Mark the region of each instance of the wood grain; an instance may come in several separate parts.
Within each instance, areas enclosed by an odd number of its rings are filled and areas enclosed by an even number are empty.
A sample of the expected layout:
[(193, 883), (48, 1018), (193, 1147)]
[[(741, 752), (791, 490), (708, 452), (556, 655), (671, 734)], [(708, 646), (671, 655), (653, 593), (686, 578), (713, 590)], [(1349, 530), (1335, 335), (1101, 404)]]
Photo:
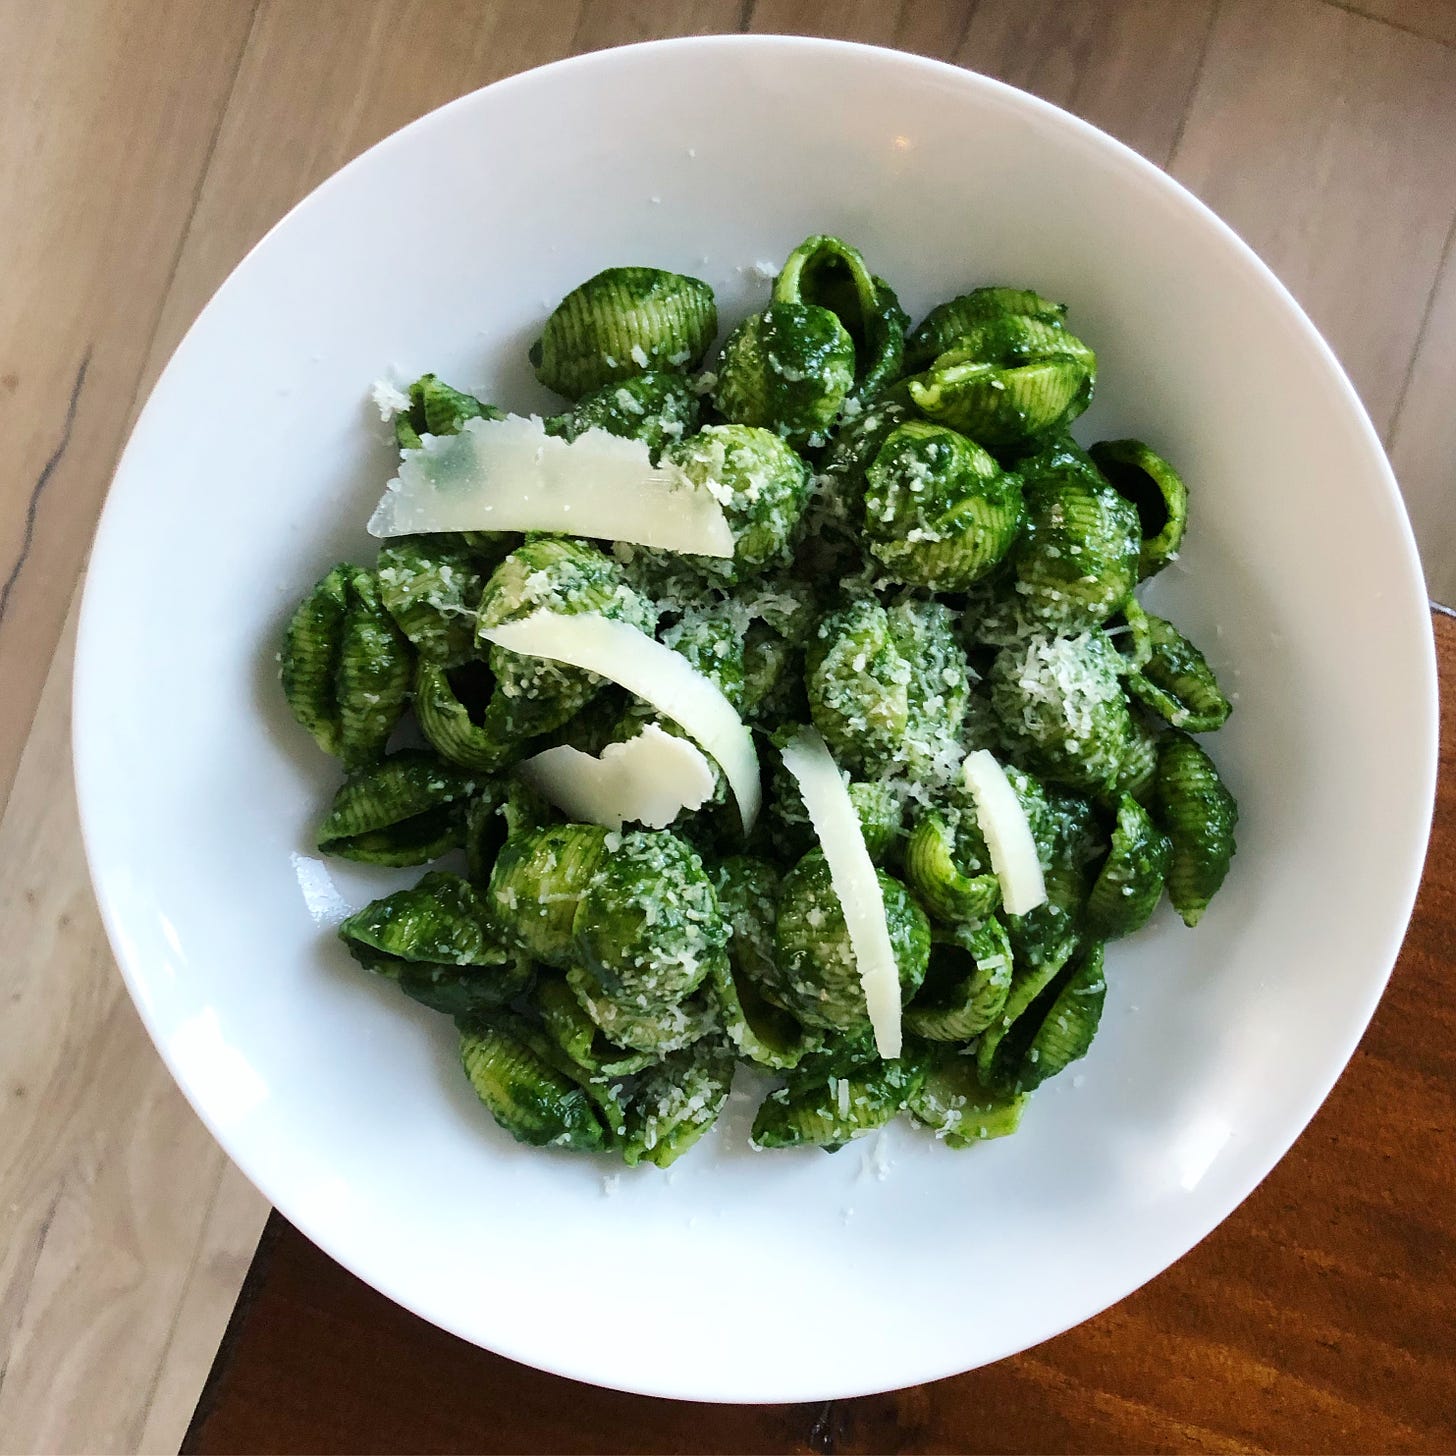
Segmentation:
[[(178, 1436), (265, 1210), (202, 1131), (149, 1047), (115, 974), (86, 885), (69, 785), (65, 617), (105, 483), (140, 400), (206, 297), (278, 216), (349, 157), (425, 110), (492, 79), (572, 53), (656, 36), (738, 29), (836, 34), (953, 60), (1019, 84), (1087, 116), (1179, 174), (1233, 218), (1310, 305), (1377, 409), (1416, 521), (1434, 591), (1456, 598), (1456, 262), (1451, 251), (1456, 5), (1446, 0), (1273, 0), (949, 0), (616, 0), (606, 3), (308, 0), (0, 0), (5, 77), (0, 104), (0, 414), (9, 446), (0, 480), (0, 986), (0, 1450), (169, 1450)], [(1412, 949), (1360, 1056), (1301, 1150), (1327, 1133), (1376, 1172), (1364, 1205), (1315, 1183), (1342, 1222), (1282, 1168), (1257, 1197), (1280, 1242), (1246, 1233), (1222, 1262), (1202, 1267), (1214, 1241), (1095, 1327), (959, 1385), (788, 1415), (654, 1406), (439, 1352), (458, 1379), (499, 1379), (544, 1449), (580, 1449), (600, 1422), (602, 1449), (916, 1448), (1240, 1445), (1254, 1415), (1268, 1419), (1266, 1445), (1298, 1446), (1302, 1422), (1328, 1442), (1415, 1450), (1453, 1442), (1422, 1402), (1456, 1403), (1410, 1323), (1451, 1347), (1449, 1247), (1431, 1210), (1450, 1206), (1450, 1106), (1429, 1100), (1452, 1068), (1421, 1036), (1427, 1024), (1451, 1030), (1434, 985), (1451, 945), (1419, 962), (1426, 1004), (1408, 1000)], [(327, 1337), (376, 1320), (373, 1376), (386, 1387), (398, 1312), (365, 1290), (342, 1295), (337, 1272), (304, 1247), (297, 1318)], [(1381, 1181), (1367, 1103), (1420, 1155), (1421, 1167)], [(382, 1417), (373, 1445), (408, 1448), (430, 1424)], [(1135, 1365), (1140, 1396), (1117, 1383), (1127, 1341), (1156, 1354)], [(450, 1440), (485, 1447), (468, 1421), (496, 1419), (468, 1402)], [(1355, 1383), (1339, 1343), (1371, 1360), (1373, 1392)], [(448, 1411), (460, 1392), (442, 1378), (427, 1393)], [(1384, 1240), (1385, 1261), (1356, 1255), (1367, 1239)], [(364, 1301), (344, 1320), (330, 1300)]]
[(1171, 153), (1198, 76), (1214, 12), (1213, 0), (1133, 0), (1108, 6), (1101, 0), (981, 0), (953, 60), (1035, 93), (1095, 123), (1162, 166)]
[(830, 1452), (1449, 1451), (1456, 1448), (1456, 1305), (1456, 1013), (1447, 986), (1456, 936), (1456, 619), (1438, 618), (1444, 708), (1440, 795), (1424, 884), (1393, 981), (1357, 1054), (1315, 1121), (1271, 1176), (1221, 1228), (1152, 1284), (1094, 1320), (1025, 1354), (968, 1375), (892, 1394), (813, 1407), (707, 1407), (651, 1400), (570, 1384), (476, 1349), (418, 1320), (347, 1274), (275, 1215), (185, 1445), (191, 1453), (251, 1451)]
[(1338, 0), (1342, 7), (1383, 21), (1417, 35), (1431, 38), (1456, 46), (1456, 0)]
[(4, 804), (129, 416), (135, 386), (252, 16), (252, 3), (213, 4), (210, 0), (49, 0), (45, 5), (0, 0), (5, 79), (0, 91), (0, 378), (0, 426), (7, 443), (0, 469), (0, 752), (0, 808)]
[(1390, 457), (1410, 513), (1432, 597), (1449, 604), (1456, 603), (1456, 232), (1453, 228), (1390, 437)]
[(757, 0), (749, 13), (748, 28), (755, 32), (824, 35), (895, 47), (950, 61), (1011, 83), (1079, 113), (1161, 163), (1170, 152), (1193, 87), (1214, 10), (1210, 0), (1053, 0), (932, 0), (928, 3), (829, 3), (825, 0)]
[(1337, 351), (1382, 435), (1391, 423), (1456, 206), (1456, 51), (1314, 0), (1223, 0), (1212, 31), (1201, 78), (1170, 170), (1239, 231), (1289, 286)]
[[(0, 1100), (0, 1434), (0, 1448), (17, 1451), (136, 1450), (139, 1444), (194, 1258), (204, 1243), (210, 1202), (226, 1160), (184, 1101), (147, 1040), (114, 966), (93, 902), (80, 846), (69, 767), (69, 690), (72, 619), (42, 697), (0, 829), (0, 1006)], [(267, 1208), (251, 1189), (233, 1204), (235, 1249), (240, 1218), (255, 1238)]]

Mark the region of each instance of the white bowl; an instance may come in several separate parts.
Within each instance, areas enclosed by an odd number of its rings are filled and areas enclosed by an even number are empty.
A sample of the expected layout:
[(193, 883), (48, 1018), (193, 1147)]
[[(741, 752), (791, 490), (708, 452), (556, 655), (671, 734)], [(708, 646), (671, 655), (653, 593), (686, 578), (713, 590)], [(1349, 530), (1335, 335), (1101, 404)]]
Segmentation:
[[(1348, 1059), (1387, 979), (1413, 902), (1432, 807), (1436, 716), (1432, 641), (1412, 535), (1374, 432), (1332, 354), (1286, 292), (1237, 238), (1175, 182), (1094, 128), (998, 82), (904, 54), (821, 41), (732, 37), (665, 42), (590, 55), (520, 76), (454, 102), (381, 143), (319, 188), (261, 242), (206, 307), (161, 378), (118, 469), (89, 570), (75, 674), (75, 767), (95, 888), (124, 975), (160, 1052), (210, 1130), (284, 1215), (346, 1267), (421, 1316), (501, 1354), (582, 1380), (663, 1396), (760, 1402), (848, 1396), (933, 1379), (1024, 1349), (1118, 1301), (1197, 1243), (1251, 1191), (1304, 1127)], [(730, 322), (766, 295), (759, 271), (817, 230), (853, 239), (913, 314), (978, 282), (1026, 283), (1065, 301), (1101, 363), (1085, 438), (1138, 434), (1172, 456), (1191, 484), (1189, 546), (1152, 593), (1208, 651), (1238, 707), (1212, 747), (1244, 809), (1230, 881), (1195, 934), (1164, 912), (1147, 932), (1112, 949), (1104, 1026), (1087, 1060), (1037, 1094), (1018, 1136), (958, 1154), (905, 1126), (842, 1152), (751, 1153), (745, 1144), (751, 1105), (733, 1103), (725, 1125), (667, 1175), (518, 1147), (495, 1128), (459, 1072), (451, 1025), (356, 971), (329, 930), (341, 911), (412, 877), (320, 862), (309, 841), (337, 774), (286, 715), (273, 650), (291, 604), (339, 556), (372, 560), (362, 527), (394, 457), (364, 398), (377, 375), (432, 370), (520, 409), (548, 405), (524, 358), (539, 321), (565, 290), (606, 265), (643, 261), (707, 277)]]

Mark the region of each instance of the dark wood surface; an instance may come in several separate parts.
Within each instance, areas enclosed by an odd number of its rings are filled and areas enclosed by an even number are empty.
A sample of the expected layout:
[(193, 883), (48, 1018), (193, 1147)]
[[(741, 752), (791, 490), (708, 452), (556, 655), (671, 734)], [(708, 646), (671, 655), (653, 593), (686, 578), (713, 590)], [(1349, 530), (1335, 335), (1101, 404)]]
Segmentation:
[(723, 1407), (660, 1401), (577, 1385), (481, 1351), (420, 1321), (349, 1275), (275, 1214), (267, 1229), (183, 1449), (189, 1452), (644, 1452), (1215, 1451), (1450, 1452), (1456, 1449), (1456, 722), (1456, 618), (1435, 616), (1443, 702), (1441, 773), (1433, 837), (1416, 911), (1389, 989), (1354, 1059), (1316, 1119), (1272, 1175), (1221, 1228), (1150, 1285), (1081, 1327), (1019, 1356), (962, 1376), (881, 1396), (803, 1406)]

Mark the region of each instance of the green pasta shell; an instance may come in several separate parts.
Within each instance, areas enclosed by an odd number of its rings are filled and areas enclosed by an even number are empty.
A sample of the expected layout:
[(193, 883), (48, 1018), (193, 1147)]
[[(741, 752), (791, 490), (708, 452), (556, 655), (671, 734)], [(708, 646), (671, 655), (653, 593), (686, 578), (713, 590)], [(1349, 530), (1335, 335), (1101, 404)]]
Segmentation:
[[(1033, 1010), (1072, 961), (1078, 946), (1077, 938), (1070, 934), (1036, 960), (1018, 959), (1013, 969), (1012, 984), (1002, 1009), (982, 1034), (976, 1049), (976, 1063), (980, 1077), (993, 1085), (1007, 1085), (1006, 1068), (1019, 1066), (1021, 1053), (1039, 1024)], [(1020, 1042), (1000, 1052), (1001, 1044), (1024, 1017), (1030, 1018)]]
[(968, 706), (970, 672), (954, 611), (944, 602), (902, 601), (887, 610), (869, 595), (822, 619), (806, 651), (807, 690), (812, 718), (840, 764), (861, 777), (878, 777), (888, 772), (924, 778), (958, 765), (963, 754), (958, 742)]
[[(943, 925), (954, 926), (981, 919), (1000, 904), (1000, 886), (996, 876), (983, 869), (978, 873), (968, 873), (957, 861), (956, 835), (944, 816), (932, 810), (921, 815), (906, 843), (903, 867), (906, 881), (918, 901), (932, 917)], [(979, 863), (985, 867), (989, 862), (981, 840), (983, 855)]]
[[(653, 603), (627, 585), (620, 566), (594, 547), (571, 538), (535, 537), (508, 555), (493, 572), (483, 591), (478, 617), (478, 633), (544, 610), (565, 614), (594, 613), (629, 623), (650, 634), (658, 617)], [(513, 743), (561, 727), (583, 708), (602, 687), (602, 679), (585, 670), (487, 645), (482, 637), (496, 686), (479, 722), (483, 732), (496, 743)]]
[(594, 427), (618, 437), (641, 440), (648, 445), (650, 458), (655, 462), (665, 447), (694, 433), (699, 427), (701, 415), (700, 399), (690, 380), (680, 374), (654, 371), (606, 384), (590, 393), (565, 414), (548, 423), (551, 432), (572, 440)]
[(426, 863), (462, 845), (465, 803), (476, 787), (474, 780), (424, 750), (405, 749), (351, 775), (339, 789), (317, 836), (320, 852), (363, 862), (400, 867)]
[(493, 918), (513, 943), (534, 959), (563, 969), (572, 963), (575, 953), (573, 926), (579, 903), (604, 856), (607, 831), (596, 825), (562, 824), (513, 830), (495, 860), (485, 898)]
[(1085, 909), (1088, 930), (1105, 940), (1133, 933), (1147, 923), (1161, 898), (1171, 859), (1171, 843), (1133, 796), (1124, 794), (1119, 804), (1109, 853), (1092, 886)]
[(1153, 637), (1151, 619), (1136, 598), (1130, 596), (1119, 611), (1105, 622), (1104, 631), (1122, 659), (1122, 671), (1129, 674), (1138, 672), (1146, 666), (1153, 653)]
[[(1104, 951), (1100, 941), (1084, 947), (1070, 967), (1054, 985), (1055, 992), (1014, 1072), (1008, 1074), (1015, 1090), (1028, 1093), (1087, 1053), (1100, 1023), (1105, 998)], [(1019, 1026), (1001, 1045), (1002, 1063), (1009, 1067), (1011, 1051), (1019, 1044), (1021, 1031)], [(1020, 1026), (1031, 1025), (1037, 1018), (1039, 1007), (1032, 1007)]]
[(448, 536), (416, 536), (393, 539), (380, 549), (376, 570), (381, 602), (423, 659), (447, 668), (458, 666), (474, 657), (476, 616), (484, 583), (478, 556), (459, 539)]
[(635, 266), (606, 269), (569, 293), (551, 314), (529, 354), (540, 383), (573, 401), (606, 385), (650, 372), (690, 370), (700, 362), (717, 332), (717, 313), (712, 289), (700, 279), (655, 268)]
[(713, 992), (706, 986), (684, 1001), (646, 1011), (633, 1001), (616, 997), (604, 989), (584, 966), (576, 964), (567, 971), (567, 982), (583, 1008), (611, 1042), (639, 1051), (651, 1053), (655, 1059), (688, 1046), (718, 1030)]
[(503, 411), (447, 384), (432, 373), (427, 373), (412, 383), (408, 391), (410, 406), (406, 414), (396, 417), (406, 422), (414, 440), (409, 448), (418, 448), (419, 437), (425, 434), (442, 435), (458, 433), (465, 422), (471, 418), (504, 419)]
[(990, 1139), (1009, 1135), (1017, 1130), (1029, 1095), (986, 1084), (980, 1077), (974, 1058), (944, 1047), (933, 1051), (923, 1084), (907, 1099), (907, 1108), (916, 1121), (935, 1130), (937, 1138), (959, 1150)]
[(544, 1032), (570, 1064), (581, 1069), (590, 1076), (607, 1077), (630, 1076), (653, 1064), (656, 1059), (655, 1053), (638, 1051), (612, 1043), (587, 1013), (564, 977), (548, 971), (537, 980), (532, 997)]
[(904, 367), (909, 371), (921, 371), (968, 335), (976, 326), (1006, 315), (1027, 317), (1050, 326), (1059, 326), (1065, 319), (1066, 307), (1031, 290), (991, 285), (977, 289), (936, 306), (908, 337), (905, 347)]
[(775, 432), (796, 446), (821, 446), (827, 438), (855, 381), (854, 344), (836, 316), (824, 307), (791, 303), (774, 303), (766, 312), (746, 318), (728, 337), (719, 361), (714, 403), (720, 414), (731, 423), (763, 427)]
[(363, 967), (396, 982), (402, 992), (432, 1009), (457, 1017), (473, 1017), (510, 1003), (530, 987), (534, 974), (530, 962), (505, 949), (488, 924), (484, 905), (468, 882), (455, 875), (432, 871), (415, 886), (373, 901), (341, 924), (338, 933), (351, 954)]
[(1231, 713), (1231, 704), (1220, 688), (1215, 675), (1202, 652), (1167, 620), (1147, 613), (1147, 621), (1151, 647), (1148, 661), (1127, 679), (1127, 690), (1153, 713), (1173, 727), (1197, 734), (1220, 729)]
[(669, 448), (668, 456), (694, 483), (710, 488), (722, 507), (735, 540), (732, 562), (695, 558), (703, 571), (728, 580), (741, 581), (759, 575), (771, 567), (786, 565), (791, 557), (791, 545), (808, 497), (810, 485), (809, 469), (790, 446), (772, 431), (747, 424), (712, 425)]
[[(1082, 474), (1066, 471), (1045, 475), (1026, 475), (1024, 490), (1025, 513), (1022, 534), (1011, 559), (1013, 583), (1011, 608), (1022, 620), (1046, 630), (1070, 633), (1101, 624), (1125, 606), (1136, 584), (1138, 551), (1137, 518), (1131, 506), (1104, 484), (1094, 483)], [(983, 628), (982, 635), (994, 640)]]
[(661, 631), (660, 640), (687, 659), (699, 673), (710, 680), (735, 708), (742, 708), (745, 688), (744, 639), (740, 624), (715, 603), (703, 607), (691, 606), (685, 609), (678, 621)]
[(1104, 633), (1095, 630), (1070, 637), (1035, 636), (998, 652), (989, 672), (991, 701), (1006, 740), (1029, 766), (1047, 780), (1078, 789), (1093, 790), (1107, 786), (1119, 772), (1133, 735), (1131, 716), (1119, 673), (1122, 661)]
[(508, 785), (500, 780), (486, 780), (466, 805), (464, 834), (468, 876), (472, 884), (483, 889), (488, 881), (497, 857), (507, 838), (508, 830), (503, 810)]
[(893, 758), (907, 731), (912, 670), (892, 639), (888, 614), (874, 598), (862, 598), (843, 610), (824, 617), (809, 644), (806, 657), (807, 689), (813, 721), (840, 763), (860, 772), (876, 770)]
[(838, 581), (864, 566), (863, 531), (866, 472), (888, 437), (901, 424), (917, 417), (905, 398), (896, 398), (897, 389), (854, 414), (847, 404), (844, 420), (827, 447), (804, 515), (799, 556), (804, 571), (823, 581)]
[(1187, 525), (1187, 488), (1179, 475), (1168, 462), (1142, 442), (1134, 439), (1104, 441), (1091, 447), (1090, 456), (1116, 491), (1134, 505), (1139, 519), (1141, 542), (1138, 573), (1143, 580), (1155, 574), (1177, 557)]
[(1159, 745), (1159, 733), (1145, 723), (1139, 715), (1133, 714), (1131, 721), (1132, 731), (1116, 773), (1108, 787), (1106, 800), (1115, 806), (1124, 793), (1129, 794), (1138, 802), (1145, 805), (1151, 802), (1155, 790)]
[(383, 606), (373, 572), (354, 571), (350, 584), (350, 608), (344, 620), (336, 672), (341, 756), (347, 768), (369, 764), (380, 758), (408, 700), (413, 673), (413, 656), (407, 641)]
[(481, 723), (490, 703), (494, 683), (488, 668), (482, 663), (474, 661), (452, 671), (422, 658), (417, 667), (414, 694), (415, 713), (422, 732), (432, 747), (448, 762), (484, 773), (494, 772), (519, 756), (521, 750), (518, 741), (498, 742)]
[(411, 648), (381, 604), (377, 580), (369, 571), (343, 564), (332, 569), (298, 606), (286, 629), (280, 659), (282, 688), (294, 717), (325, 751), (341, 758), (349, 769), (361, 767), (379, 759), (408, 700), (413, 670)]
[(903, 363), (905, 330), (909, 321), (888, 283), (872, 274), (859, 251), (841, 240), (827, 235), (812, 235), (790, 254), (773, 287), (774, 302), (817, 305), (833, 312), (852, 340), (855, 352), (855, 395), (869, 400), (898, 377)]
[(678, 1003), (701, 985), (714, 958), (722, 957), (730, 932), (700, 857), (680, 839), (668, 831), (640, 831), (618, 836), (600, 861), (577, 906), (572, 928), (576, 950), (594, 980), (614, 999), (646, 1013)]
[(971, 325), (954, 345), (906, 382), (911, 401), (927, 419), (958, 430), (989, 449), (1015, 449), (1043, 434), (1063, 429), (1085, 410), (1091, 399), (1097, 364), (1092, 350), (1062, 327), (1022, 315), (1005, 314)]
[(302, 601), (288, 623), (280, 656), (282, 688), (293, 715), (325, 752), (339, 757), (342, 747), (337, 675), (339, 653), (350, 602), (350, 581), (354, 568), (345, 562), (332, 568)]
[[(506, 1031), (549, 1067), (581, 1089), (595, 1110), (605, 1132), (606, 1146), (619, 1146), (626, 1129), (626, 1111), (623, 1098), (622, 1074), (610, 1074), (587, 1067), (568, 1054), (550, 1033), (537, 1007), (532, 1007), (530, 1012), (523, 1014), (507, 1010), (483, 1018), (484, 1023)], [(555, 978), (548, 972), (545, 984), (556, 984)]]
[(1023, 975), (1017, 975), (1002, 1015), (981, 1039), (977, 1052), (977, 1067), (982, 1079), (1012, 1091), (1028, 1092), (1086, 1053), (1100, 1020), (1105, 993), (1102, 943), (1094, 941), (1081, 946), (1063, 962), (1052, 961)]
[(794, 1017), (768, 1000), (760, 988), (774, 982), (773, 940), (780, 872), (767, 862), (740, 854), (724, 861), (712, 874), (720, 905), (731, 931), (727, 957), (713, 961), (712, 985), (722, 1026), (741, 1057), (775, 1071), (793, 1067), (821, 1041), (817, 1035), (806, 1031)]
[(729, 1096), (736, 1062), (731, 1045), (718, 1039), (706, 1039), (672, 1054), (640, 1077), (628, 1105), (623, 1157), (630, 1167), (646, 1161), (665, 1169), (690, 1148), (713, 1126)]
[(903, 1016), (906, 1028), (922, 1038), (936, 1042), (966, 1042), (983, 1032), (1003, 1011), (1013, 978), (1013, 954), (1006, 928), (993, 916), (975, 924), (934, 932), (925, 983)]
[(864, 524), (870, 550), (892, 580), (941, 592), (959, 592), (993, 571), (1016, 540), (1022, 509), (1020, 478), (1002, 471), (992, 456), (955, 430), (914, 420), (901, 425), (888, 436), (867, 472)]
[(741, 716), (752, 726), (770, 730), (781, 723), (806, 721), (810, 713), (804, 687), (804, 656), (801, 650), (762, 621), (749, 624), (743, 643), (743, 687)]
[(500, 1126), (516, 1140), (530, 1145), (560, 1147), (575, 1151), (599, 1151), (610, 1145), (611, 1136), (592, 1101), (578, 1084), (546, 1062), (519, 1039), (500, 1028), (485, 1023), (462, 1033), (460, 1047), (462, 1064), (474, 1090)]
[[(855, 1032), (869, 1023), (865, 998), (844, 915), (822, 850), (812, 849), (783, 879), (776, 921), (773, 984), (766, 988), (773, 999), (809, 1027)], [(884, 901), (886, 920), (899, 974), (903, 1001), (913, 996), (925, 976), (930, 950), (930, 931), (925, 915), (900, 882), (879, 870), (878, 877)]]
[(1180, 731), (1167, 734), (1161, 742), (1154, 808), (1159, 822), (1171, 840), (1172, 850), (1167, 885), (1172, 904), (1189, 927), (1196, 925), (1226, 876), (1236, 848), (1237, 803), (1220, 778), (1212, 760), (1195, 741)]
[(406, 411), (395, 416), (393, 422), (393, 431), (396, 444), (401, 451), (423, 449), (423, 442), (419, 432), (412, 422), (410, 412)]
[(900, 1059), (887, 1061), (874, 1056), (872, 1048), (861, 1047), (814, 1053), (788, 1074), (787, 1085), (770, 1094), (759, 1107), (752, 1129), (752, 1143), (761, 1148), (816, 1146), (833, 1152), (851, 1141), (888, 1123), (904, 1109), (922, 1085), (925, 1074), (925, 1058), (910, 1046)]

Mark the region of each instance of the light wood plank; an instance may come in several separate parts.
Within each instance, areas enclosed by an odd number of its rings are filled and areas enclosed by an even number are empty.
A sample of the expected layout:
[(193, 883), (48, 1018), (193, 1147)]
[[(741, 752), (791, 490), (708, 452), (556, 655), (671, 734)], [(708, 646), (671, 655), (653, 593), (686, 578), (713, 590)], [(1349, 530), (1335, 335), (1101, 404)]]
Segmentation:
[(234, 1165), (222, 1158), (219, 1178), (194, 1260), (178, 1302), (171, 1335), (163, 1355), (137, 1448), (140, 1453), (177, 1452), (194, 1414), (197, 1401), (233, 1309), (269, 1211), (265, 1200)]
[[(650, 5), (595, 5), (556, 0), (530, 9), (529, 24), (510, 0), (461, 7), (456, 0), (416, 0), (385, 6), (334, 0), (305, 5), (266, 0), (245, 55), (158, 333), (150, 369), (157, 372), (199, 309), (248, 248), (289, 208), (352, 157), (418, 116), (469, 90), (563, 56), (650, 37), (737, 29), (738, 0), (678, 0)], [(317, 64), (320, 51), (330, 57), (327, 67)]]
[(1313, 0), (1223, 0), (1172, 171), (1241, 232), (1291, 288), (1341, 356), (1380, 431), (1388, 430), (1456, 206), (1456, 50)]
[(1456, 0), (1333, 0), (1344, 8), (1380, 19), (1419, 35), (1456, 45)]
[[(0, 829), (0, 941), (16, 953), (0, 967), (0, 988), (12, 1013), (0, 1026), (0, 1063), (14, 1079), (7, 1100), (35, 1111), (9, 1117), (0, 1140), (0, 1298), (0, 1446), (23, 1450), (176, 1450), (236, 1295), (267, 1207), (203, 1132), (147, 1042), (115, 972), (86, 884), (68, 775), (70, 633), (55, 661)], [(106, 381), (110, 417), (126, 423), (195, 313), (240, 255), (289, 206), (358, 150), (455, 94), (561, 53), (636, 40), (653, 28), (641, 6), (604, 14), (575, 5), (554, 6), (525, 34), (508, 4), (465, 13), (453, 2), (387, 7), (267, 5), (253, 30), (164, 309), (153, 303), (150, 348), (128, 376)], [(738, 6), (698, 0), (657, 14), (667, 31), (710, 32), (737, 21)], [(78, 502), (74, 516), (83, 546), (91, 525)]]
[(756, 32), (825, 35), (903, 49), (954, 62), (1030, 91), (1088, 118), (1160, 163), (1169, 155), (1193, 87), (1212, 16), (1213, 0), (984, 0), (934, 0), (930, 3), (885, 4), (875, 0), (834, 3), (830, 0), (757, 0), (750, 13), (749, 28)]
[(4, 804), (127, 420), (136, 380), (252, 17), (252, 0), (116, 0), (101, 6), (90, 0), (0, 0), (5, 82), (0, 87), (0, 381), (0, 426), (7, 444), (0, 466), (0, 750), (0, 805)]
[(41, 700), (0, 829), (0, 942), (7, 950), (0, 962), (0, 1059), (6, 1115), (0, 1121), (0, 1427), (0, 1445), (16, 1451), (135, 1450), (178, 1305), (224, 1159), (180, 1095), (147, 1039), (115, 970), (93, 902), (79, 841), (69, 767), (69, 666), (74, 630), (74, 612)]
[(954, 53), (956, 62), (1028, 90), (1087, 119), (1162, 165), (1168, 159), (1185, 113), (1209, 35), (1214, 0), (1122, 0), (1110, 5), (1103, 0), (980, 0), (963, 40)]
[(749, 10), (746, 29), (756, 33), (823, 36), (897, 48), (948, 60), (964, 34), (975, 7), (975, 0), (903, 0), (899, 3), (886, 3), (882, 0), (756, 0)]
[(1406, 389), (1391, 432), (1390, 456), (1412, 519), (1432, 598), (1448, 604), (1456, 604), (1456, 233), (1453, 229)]

